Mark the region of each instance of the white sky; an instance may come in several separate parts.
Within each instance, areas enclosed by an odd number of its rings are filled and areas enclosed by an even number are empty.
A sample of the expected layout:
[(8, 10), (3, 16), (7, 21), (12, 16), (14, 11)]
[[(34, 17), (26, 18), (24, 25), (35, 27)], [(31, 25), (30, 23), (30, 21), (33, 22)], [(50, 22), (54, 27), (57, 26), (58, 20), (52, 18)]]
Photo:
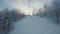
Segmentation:
[(13, 7), (21, 10), (27, 14), (29, 14), (35, 9), (44, 8), (44, 5), (47, 4), (51, 3), (52, 0), (30, 0), (30, 3), (29, 0), (6, 0), (5, 3), (10, 6), (10, 5), (13, 6)]

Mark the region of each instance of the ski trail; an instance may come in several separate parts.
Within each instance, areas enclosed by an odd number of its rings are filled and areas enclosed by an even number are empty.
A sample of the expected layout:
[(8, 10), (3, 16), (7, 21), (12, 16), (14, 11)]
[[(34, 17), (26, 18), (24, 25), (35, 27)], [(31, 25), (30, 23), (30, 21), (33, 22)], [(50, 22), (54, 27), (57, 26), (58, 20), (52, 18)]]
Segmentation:
[(60, 32), (60, 26), (56, 25), (53, 24), (52, 21), (45, 18), (40, 17), (40, 18), (36, 16), (27, 16), (27, 17), (20, 21), (15, 24), (15, 29), (8, 34), (59, 34)]

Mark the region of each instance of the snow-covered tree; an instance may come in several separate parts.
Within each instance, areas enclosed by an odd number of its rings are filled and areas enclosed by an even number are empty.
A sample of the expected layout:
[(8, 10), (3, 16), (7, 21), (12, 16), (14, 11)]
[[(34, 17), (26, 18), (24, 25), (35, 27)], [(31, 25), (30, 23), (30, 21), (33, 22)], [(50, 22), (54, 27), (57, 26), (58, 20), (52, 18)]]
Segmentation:
[(19, 21), (26, 16), (19, 13), (18, 12), (17, 10), (11, 10), (9, 11), (8, 9), (4, 9), (4, 11), (3, 9), (1, 13), (0, 11), (0, 31), (2, 31), (6, 33), (7, 33), (13, 30), (14, 22), (18, 22)]

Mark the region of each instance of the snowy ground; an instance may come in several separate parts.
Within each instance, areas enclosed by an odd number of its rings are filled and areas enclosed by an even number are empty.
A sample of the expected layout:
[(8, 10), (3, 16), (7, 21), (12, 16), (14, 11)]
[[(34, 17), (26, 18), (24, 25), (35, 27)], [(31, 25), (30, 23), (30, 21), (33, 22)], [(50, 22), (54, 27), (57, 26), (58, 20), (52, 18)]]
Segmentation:
[(16, 23), (14, 27), (16, 28), (8, 34), (60, 34), (60, 26), (57, 25), (52, 23), (52, 21), (45, 18), (40, 17), (36, 16), (25, 16), (27, 17), (22, 20)]

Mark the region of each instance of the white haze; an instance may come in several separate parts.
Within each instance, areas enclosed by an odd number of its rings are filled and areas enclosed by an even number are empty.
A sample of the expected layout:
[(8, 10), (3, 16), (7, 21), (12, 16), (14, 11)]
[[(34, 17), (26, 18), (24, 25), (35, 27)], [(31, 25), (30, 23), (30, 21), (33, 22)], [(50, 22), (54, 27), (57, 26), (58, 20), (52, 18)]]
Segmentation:
[[(35, 9), (44, 9), (44, 5), (47, 4), (52, 4), (50, 3), (54, 0), (6, 0), (5, 2), (9, 5), (13, 6), (14, 8), (22, 10), (26, 15), (31, 14), (32, 16), (32, 11)], [(29, 1), (30, 1), (30, 2), (29, 3)]]

